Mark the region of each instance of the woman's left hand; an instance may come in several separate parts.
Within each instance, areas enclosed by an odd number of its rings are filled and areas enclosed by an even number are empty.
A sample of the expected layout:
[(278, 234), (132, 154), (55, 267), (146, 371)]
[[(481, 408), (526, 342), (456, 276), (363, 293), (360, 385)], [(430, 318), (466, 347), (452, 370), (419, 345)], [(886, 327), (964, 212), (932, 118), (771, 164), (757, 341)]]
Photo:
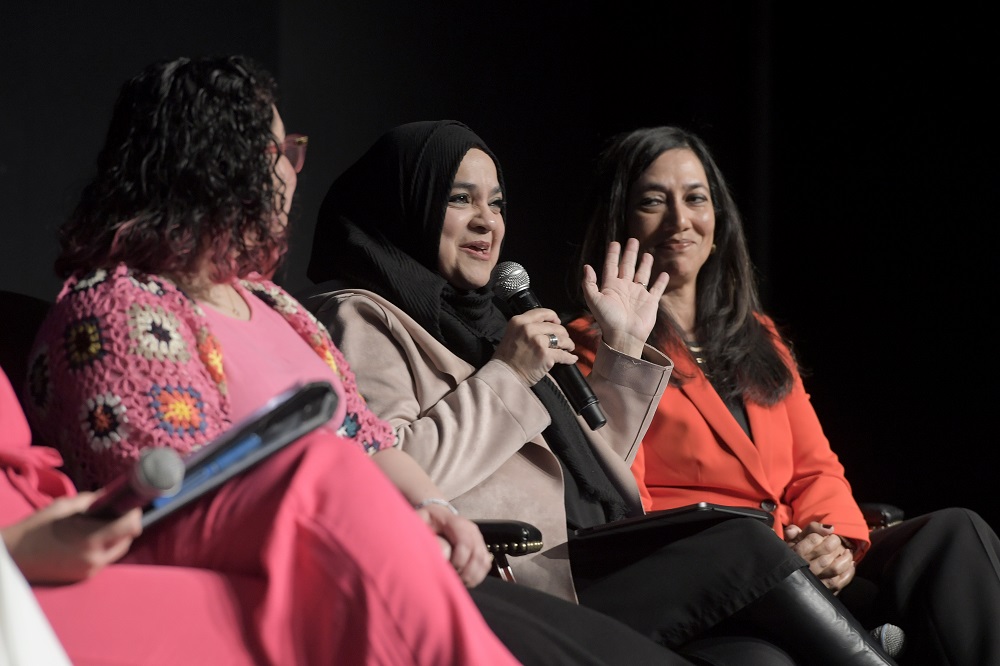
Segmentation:
[(492, 564), (492, 557), (487, 548), (481, 532), (475, 523), (459, 515), (455, 515), (445, 507), (432, 504), (417, 510), (423, 519), (443, 542), (441, 547), (463, 582), (468, 587), (475, 587), (487, 576)]
[(853, 552), (845, 546), (840, 537), (833, 532), (833, 528), (813, 521), (804, 529), (794, 525), (789, 525), (784, 528), (785, 539), (795, 552), (808, 562), (810, 570), (821, 580), (826, 587), (836, 594), (852, 581), (856, 571)]
[(610, 242), (605, 259), (600, 288), (597, 283), (596, 273), (590, 265), (584, 266), (583, 291), (588, 307), (601, 329), (604, 342), (616, 350), (634, 357), (640, 357), (643, 347), (655, 323), (660, 299), (668, 283), (668, 275), (662, 271), (651, 284), (652, 255), (644, 253), (639, 257), (639, 242), (634, 238), (628, 238), (623, 253), (619, 242)]

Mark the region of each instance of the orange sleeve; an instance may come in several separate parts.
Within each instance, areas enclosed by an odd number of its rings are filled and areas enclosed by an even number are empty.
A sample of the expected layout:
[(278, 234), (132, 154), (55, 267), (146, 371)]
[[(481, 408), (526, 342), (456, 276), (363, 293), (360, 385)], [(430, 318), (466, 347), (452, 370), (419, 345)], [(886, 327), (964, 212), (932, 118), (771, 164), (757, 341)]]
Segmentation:
[(596, 355), (597, 347), (601, 339), (600, 332), (592, 318), (588, 315), (577, 318), (566, 325), (568, 331), (576, 346), (573, 351), (578, 357), (577, 365), (583, 375), (588, 376), (592, 369)]

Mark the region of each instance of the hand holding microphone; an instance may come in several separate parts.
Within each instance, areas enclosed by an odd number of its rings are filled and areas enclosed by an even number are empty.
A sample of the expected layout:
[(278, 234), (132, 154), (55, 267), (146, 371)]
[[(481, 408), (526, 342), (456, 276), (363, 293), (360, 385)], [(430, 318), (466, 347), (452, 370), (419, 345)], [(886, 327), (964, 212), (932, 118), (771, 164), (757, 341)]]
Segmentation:
[[(593, 431), (606, 424), (607, 420), (597, 398), (574, 363), (556, 363), (549, 371), (565, 395), (574, 411), (585, 419)], [(497, 265), (497, 278), (494, 292), (517, 314), (527, 313), (543, 307), (530, 289), (530, 280), (523, 267), (515, 262), (508, 261)], [(561, 342), (557, 333), (550, 332), (549, 348), (558, 348)], [(544, 315), (538, 318), (537, 322), (547, 321)], [(558, 329), (565, 336), (565, 329), (560, 325)]]
[(156, 498), (173, 494), (179, 491), (185, 474), (185, 466), (180, 456), (175, 450), (164, 447), (144, 449), (130, 469), (105, 486), (103, 494), (94, 501), (85, 513), (90, 516), (105, 518), (116, 518), (136, 507), (144, 506)]
[(108, 484), (97, 498), (91, 501), (92, 492), (57, 498), (47, 506), (5, 529), (4, 537), (11, 555), (23, 575), (32, 583), (47, 584), (71, 583), (86, 579), (104, 566), (121, 558), (128, 551), (133, 539), (143, 530), (138, 516), (126, 516), (133, 508), (145, 506), (152, 498), (176, 492), (184, 475), (184, 463), (174, 449), (157, 448), (144, 450), (129, 470)]

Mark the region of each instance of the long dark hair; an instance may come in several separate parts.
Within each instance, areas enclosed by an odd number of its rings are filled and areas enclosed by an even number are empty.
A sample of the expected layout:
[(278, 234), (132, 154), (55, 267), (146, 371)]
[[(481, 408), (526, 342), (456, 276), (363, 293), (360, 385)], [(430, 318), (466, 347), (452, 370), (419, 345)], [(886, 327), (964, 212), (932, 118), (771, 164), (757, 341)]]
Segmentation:
[(267, 273), (275, 268), (288, 247), (286, 233), (274, 223), (285, 202), (283, 182), (275, 177), (273, 150), (278, 147), (271, 129), (277, 87), (271, 75), (246, 56), (218, 57), (183, 58), (155, 63), (125, 83), (119, 92), (104, 143), (97, 160), (97, 176), (83, 189), (78, 205), (59, 231), (60, 253), (55, 263), (55, 271), (62, 279), (78, 271), (108, 268), (120, 262), (147, 273), (190, 274), (208, 251), (215, 279), (243, 276), (255, 270)]
[[(577, 267), (577, 282), (581, 277), (584, 262), (596, 267), (602, 265), (608, 243), (628, 239), (628, 191), (647, 168), (666, 150), (688, 148), (698, 157), (706, 173), (715, 212), (715, 249), (699, 272), (696, 286), (697, 314), (693, 332), (710, 365), (713, 384), (724, 399), (739, 397), (766, 405), (773, 405), (787, 395), (793, 384), (792, 372), (778, 352), (773, 335), (759, 320), (762, 310), (757, 287), (757, 276), (751, 261), (740, 215), (729, 187), (705, 143), (693, 133), (677, 127), (659, 126), (625, 132), (611, 137), (598, 157), (591, 194), (587, 231), (580, 252)], [(651, 343), (674, 354), (688, 353), (681, 329), (669, 313), (661, 308), (651, 336)], [(672, 379), (682, 383), (686, 379), (677, 372)]]

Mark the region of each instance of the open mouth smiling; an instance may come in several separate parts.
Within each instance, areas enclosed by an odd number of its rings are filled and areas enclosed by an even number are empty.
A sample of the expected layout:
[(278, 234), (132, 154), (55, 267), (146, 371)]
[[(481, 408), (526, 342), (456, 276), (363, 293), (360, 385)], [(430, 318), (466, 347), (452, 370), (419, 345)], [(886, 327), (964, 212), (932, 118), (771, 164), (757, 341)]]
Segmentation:
[(484, 259), (488, 258), (490, 254), (490, 243), (483, 241), (475, 241), (470, 243), (464, 244), (460, 248), (472, 256)]

